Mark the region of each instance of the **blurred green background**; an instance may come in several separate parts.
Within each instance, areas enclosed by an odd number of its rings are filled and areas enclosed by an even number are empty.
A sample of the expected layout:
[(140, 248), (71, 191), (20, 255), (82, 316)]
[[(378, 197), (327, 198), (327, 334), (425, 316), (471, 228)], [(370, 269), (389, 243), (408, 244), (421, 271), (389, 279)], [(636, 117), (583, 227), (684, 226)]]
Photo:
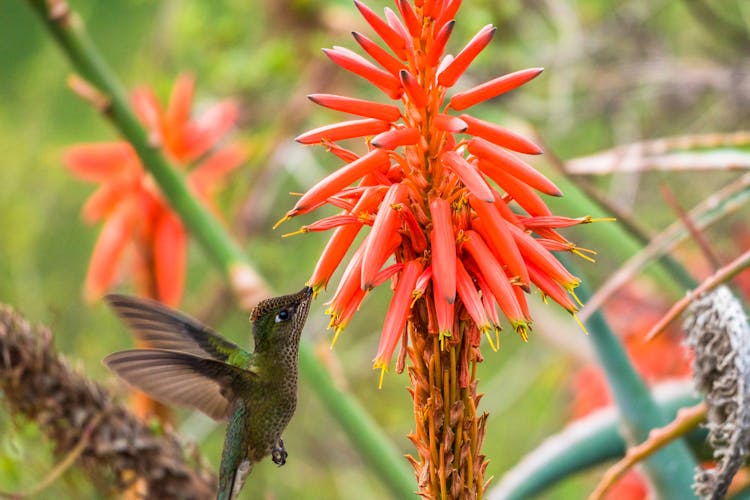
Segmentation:
[[(544, 66), (546, 72), (524, 88), (484, 105), (475, 115), (525, 131), (534, 129), (555, 154), (568, 159), (638, 140), (666, 136), (745, 129), (750, 115), (750, 28), (750, 6), (740, 0), (584, 0), (464, 1), (449, 47), (455, 52), (483, 25), (491, 23), (499, 28), (491, 45), (478, 58), (461, 87), (525, 67)], [(380, 98), (358, 78), (335, 68), (318, 49), (331, 45), (355, 46), (349, 31), (370, 32), (349, 1), (275, 0), (71, 0), (94, 40), (129, 88), (147, 83), (165, 100), (177, 74), (186, 70), (197, 76), (197, 105), (233, 95), (243, 106), (238, 136), (251, 148), (252, 159), (237, 172), (220, 196), (228, 225), (276, 291), (295, 291), (311, 273), (327, 234), (281, 239), (280, 235), (314, 219), (300, 218), (273, 232), (270, 227), (294, 203), (289, 191), (301, 191), (339, 163), (333, 158), (291, 142), (303, 130), (340, 119), (303, 99), (307, 93), (324, 92)], [(94, 111), (65, 88), (69, 66), (23, 0), (1, 0), (0, 11), (0, 299), (54, 330), (56, 345), (79, 370), (124, 395), (123, 389), (99, 362), (108, 353), (132, 345), (128, 333), (101, 304), (84, 304), (81, 288), (98, 228), (84, 225), (78, 212), (93, 186), (75, 180), (61, 165), (61, 153), (68, 144), (113, 139), (117, 135)], [(541, 314), (529, 344), (507, 334), (498, 353), (486, 349), (480, 376), (483, 409), (490, 412), (485, 452), (491, 461), (486, 476), (498, 477), (546, 437), (570, 421), (571, 371), (587, 359), (586, 340), (570, 318), (551, 307), (533, 305)], [(302, 383), (297, 414), (284, 436), (290, 459), (282, 470), (266, 460), (252, 474), (241, 498), (350, 498), (355, 489), (360, 500), (387, 498), (388, 492), (365, 466), (325, 408)], [(323, 303), (331, 293), (315, 303), (306, 332), (307, 340), (320, 343), (335, 371), (405, 454), (411, 449), (405, 435), (413, 428), (407, 376), (387, 375), (382, 390), (377, 389), (378, 373), (370, 369), (388, 296), (385, 289), (374, 292), (331, 353)], [(594, 180), (603, 194), (653, 230), (675, 219), (659, 195), (658, 183), (667, 181), (689, 207), (738, 174), (715, 172), (673, 175), (657, 173), (619, 174)], [(37, 428), (0, 410), (0, 491), (15, 491), (32, 485), (57, 462)], [(196, 246), (191, 246), (184, 310), (211, 319), (219, 330), (238, 342), (247, 343), (248, 319), (227, 303), (219, 277)], [(584, 277), (597, 284), (627, 256), (622, 246), (598, 236), (597, 224), (565, 233), (575, 242), (601, 251), (598, 265), (582, 265)], [(217, 466), (224, 432), (202, 416), (181, 413), (180, 433), (198, 443), (204, 455)], [(73, 470), (42, 494), (41, 498), (97, 498), (83, 476)], [(571, 478), (544, 498), (579, 498), (589, 491), (598, 475)], [(563, 204), (552, 204), (566, 216), (586, 215), (590, 210), (570, 194)], [(724, 234), (747, 213), (726, 218), (714, 231)], [(378, 10), (389, 3), (373, 0), (367, 3)], [(720, 250), (733, 256), (731, 240)]]

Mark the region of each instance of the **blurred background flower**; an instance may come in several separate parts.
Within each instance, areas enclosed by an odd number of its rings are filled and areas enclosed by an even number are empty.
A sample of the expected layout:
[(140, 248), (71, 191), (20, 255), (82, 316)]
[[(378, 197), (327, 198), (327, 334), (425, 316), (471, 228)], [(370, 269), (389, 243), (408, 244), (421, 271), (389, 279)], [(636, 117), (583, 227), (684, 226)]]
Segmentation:
[[(163, 199), (149, 174), (145, 172), (135, 152), (126, 141), (82, 144), (69, 147), (64, 154), (64, 163), (73, 174), (83, 180), (101, 184), (89, 198), (82, 211), (84, 220), (89, 223), (103, 221), (102, 229), (93, 251), (85, 284), (85, 295), (88, 300), (96, 300), (113, 286), (118, 278), (131, 278), (139, 295), (156, 299), (171, 306), (178, 306), (184, 290), (186, 264), (187, 236), (183, 224)], [(221, 142), (237, 121), (239, 111), (236, 103), (228, 100), (217, 103), (196, 118), (191, 116), (195, 81), (190, 75), (181, 75), (176, 82), (167, 106), (163, 107), (149, 87), (142, 87), (134, 92), (132, 99), (137, 115), (149, 133), (152, 145), (163, 149), (174, 164), (187, 171), (190, 187), (202, 201), (213, 208), (212, 195), (225, 176), (245, 161), (246, 153), (238, 143)]]

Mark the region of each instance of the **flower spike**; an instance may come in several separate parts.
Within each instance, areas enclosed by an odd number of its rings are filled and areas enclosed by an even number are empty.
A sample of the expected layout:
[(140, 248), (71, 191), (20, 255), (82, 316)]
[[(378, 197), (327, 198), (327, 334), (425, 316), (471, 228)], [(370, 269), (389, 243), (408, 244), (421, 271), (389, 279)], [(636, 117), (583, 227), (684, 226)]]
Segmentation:
[[(481, 361), (480, 344), (483, 332), (491, 349), (498, 349), (501, 314), (526, 342), (532, 322), (526, 295), (533, 286), (571, 312), (576, 308), (572, 291), (579, 282), (557, 259), (551, 250), (577, 251), (575, 245), (556, 232), (577, 219), (555, 218), (540, 195), (562, 195), (555, 184), (516, 154), (541, 154), (541, 147), (510, 130), (461, 111), (518, 87), (541, 73), (540, 67), (517, 71), (455, 94), (451, 89), (494, 36), (495, 27), (485, 26), (454, 56), (445, 52), (462, 0), (395, 0), (396, 9), (386, 8), (382, 18), (359, 0), (355, 0), (356, 7), (379, 38), (352, 33), (364, 56), (338, 46), (325, 52), (338, 65), (371, 82), (397, 104), (321, 94), (310, 96), (315, 103), (363, 118), (323, 127), (299, 136), (301, 143), (322, 145), (346, 164), (305, 192), (285, 218), (310, 212), (325, 204), (343, 209), (304, 226), (302, 232), (330, 228), (334, 231), (309, 282), (316, 293), (324, 287), (354, 245), (354, 253), (341, 278), (328, 310), (335, 339), (350, 320), (369, 291), (390, 280), (394, 288), (373, 365), (381, 371), (381, 384), (397, 345), (401, 347), (395, 371), (402, 372), (408, 358), (415, 363), (410, 372), (415, 406), (419, 460), (413, 459), (419, 476), (436, 479), (420, 483), (420, 494), (427, 498), (454, 498), (459, 487), (461, 496), (482, 496), (484, 462), (480, 446), (483, 423), (471, 409), (477, 407), (475, 364)], [(365, 154), (341, 148), (336, 140), (362, 137)], [(449, 424), (434, 425), (423, 415), (430, 415), (440, 400)], [(442, 458), (435, 444), (454, 440)], [(467, 460), (455, 461), (461, 450), (471, 450)]]

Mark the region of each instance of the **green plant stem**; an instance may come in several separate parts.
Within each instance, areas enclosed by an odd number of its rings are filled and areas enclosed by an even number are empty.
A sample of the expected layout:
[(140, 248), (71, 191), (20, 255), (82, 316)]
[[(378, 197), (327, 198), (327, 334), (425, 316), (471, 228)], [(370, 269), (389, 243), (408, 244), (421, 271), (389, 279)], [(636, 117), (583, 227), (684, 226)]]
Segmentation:
[[(82, 24), (74, 13), (68, 10), (65, 1), (29, 0), (74, 67), (87, 82), (95, 86), (108, 100), (108, 109), (103, 110), (113, 124), (134, 148), (145, 167), (153, 177), (172, 207), (189, 227), (192, 233), (210, 257), (227, 274), (234, 265), (246, 264), (247, 260), (242, 251), (210, 213), (199, 203), (189, 189), (183, 175), (171, 165), (161, 152), (160, 145), (151, 143), (146, 132), (131, 109), (127, 95), (123, 87), (101, 56), (86, 34)], [(53, 17), (51, 13), (56, 10), (61, 11)]]
[[(157, 145), (151, 144), (145, 131), (130, 108), (127, 96), (117, 78), (88, 38), (81, 24), (63, 1), (28, 0), (33, 9), (37, 12), (76, 70), (108, 99), (107, 116), (120, 133), (131, 143), (145, 167), (155, 180), (163, 194), (215, 264), (229, 277), (236, 266), (252, 269), (245, 255), (221, 225), (192, 195), (183, 176), (171, 166)], [(314, 355), (313, 348), (307, 341), (300, 345), (300, 373), (303, 380), (326, 405), (362, 455), (371, 465), (387, 487), (399, 498), (414, 496), (415, 484), (406, 462), (370, 417), (353, 398), (337, 389), (327, 372)]]
[[(614, 408), (608, 408), (582, 418), (572, 423), (558, 434), (547, 438), (542, 444), (523, 458), (517, 465), (502, 476), (497, 485), (489, 491), (487, 496), (489, 500), (519, 500), (532, 497), (573, 474), (623, 456), (628, 445), (619, 433), (619, 418)], [(700, 399), (695, 397), (692, 384), (688, 382), (678, 391), (662, 391), (661, 397), (656, 396), (660, 411), (671, 420), (680, 408), (696, 404)], [(706, 429), (697, 429), (687, 436), (690, 444), (698, 448), (704, 445), (707, 434)]]
[[(615, 402), (621, 416), (626, 443), (635, 444), (645, 441), (650, 430), (664, 426), (668, 421), (652, 397), (647, 387), (632, 365), (620, 341), (610, 328), (600, 310), (596, 311), (586, 323), (591, 341), (600, 364), (604, 371)], [(661, 498), (673, 498), (688, 499), (695, 498), (692, 488), (693, 474), (697, 463), (686, 443), (681, 439), (665, 447), (644, 462), (644, 468)], [(576, 289), (579, 296), (584, 302), (590, 297), (585, 284)]]
[(333, 414), (344, 415), (341, 419), (350, 438), (357, 448), (369, 461), (371, 466), (378, 471), (395, 498), (410, 498), (415, 496), (416, 486), (413, 473), (400, 465), (404, 461), (402, 456), (389, 440), (383, 437), (372, 418), (359, 403), (336, 386), (327, 370), (319, 362), (310, 348), (300, 350), (300, 364), (308, 371), (305, 382), (315, 390), (319, 398)]

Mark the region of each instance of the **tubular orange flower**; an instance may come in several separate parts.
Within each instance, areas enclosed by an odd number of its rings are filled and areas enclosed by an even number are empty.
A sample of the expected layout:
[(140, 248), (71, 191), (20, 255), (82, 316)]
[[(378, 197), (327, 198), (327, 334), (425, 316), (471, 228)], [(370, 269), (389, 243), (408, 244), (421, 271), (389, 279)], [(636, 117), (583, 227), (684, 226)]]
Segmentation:
[(411, 294), (414, 289), (417, 279), (422, 271), (421, 263), (415, 261), (409, 261), (402, 270), (384, 323), (383, 332), (374, 362), (374, 368), (387, 369), (395, 347), (400, 339), (408, 318), (411, 299)]
[[(545, 246), (552, 241), (555, 249), (575, 251), (576, 247), (555, 231), (573, 222), (552, 217), (542, 195), (561, 196), (559, 188), (516, 154), (541, 154), (540, 147), (516, 133), (467, 114), (455, 113), (518, 87), (542, 73), (537, 67), (505, 75), (449, 97), (449, 90), (490, 42), (496, 29), (488, 24), (453, 57), (446, 53), (461, 0), (395, 0), (396, 10), (386, 8), (382, 18), (359, 0), (355, 6), (382, 41), (380, 45), (359, 32), (353, 36), (367, 57), (338, 46), (323, 52), (341, 67), (369, 81), (400, 105), (377, 103), (349, 97), (314, 94), (309, 99), (328, 108), (365, 118), (317, 128), (298, 137), (302, 144), (321, 144), (347, 164), (310, 188), (285, 215), (282, 221), (331, 203), (344, 211), (306, 228), (336, 227), (308, 283), (318, 293), (327, 283), (362, 227), (371, 221), (373, 225), (347, 265), (328, 310), (338, 336), (368, 292), (389, 276), (395, 286), (374, 364), (385, 371), (399, 341), (415, 366), (412, 379), (420, 461), (414, 460), (420, 482), (420, 493), (427, 497), (481, 496), (484, 460), (479, 451), (484, 422), (472, 409), (477, 404), (473, 365), (480, 361), (479, 344), (480, 332), (498, 331), (500, 320), (498, 305), (510, 325), (525, 339), (531, 320), (525, 295), (533, 285), (572, 312), (576, 306), (569, 295), (578, 282)], [(459, 422), (472, 422), (471, 431), (431, 427), (431, 422), (443, 421), (443, 415), (432, 415), (437, 400), (466, 409)], [(356, 154), (337, 145), (336, 141), (363, 136), (364, 150)], [(434, 443), (448, 443), (453, 453), (438, 465)]]
[(317, 104), (336, 110), (379, 120), (390, 122), (398, 120), (401, 113), (400, 109), (396, 106), (359, 99), (327, 94), (312, 94), (307, 97)]
[(433, 255), (432, 264), (437, 273), (433, 279), (444, 301), (450, 304), (454, 303), (456, 292), (456, 256), (455, 237), (453, 231), (453, 223), (449, 204), (446, 200), (439, 198), (432, 198), (429, 207), (432, 218), (433, 228), (430, 233), (430, 239)]
[(480, 138), (474, 138), (469, 141), (468, 146), (469, 152), (486, 161), (480, 163), (480, 168), (487, 168), (484, 172), (491, 177), (493, 171), (505, 171), (537, 190), (552, 196), (561, 196), (561, 191), (547, 178), (528, 164), (505, 150)]
[[(540, 74), (542, 68), (532, 68), (505, 75), (447, 98), (447, 91), (489, 43), (496, 29), (488, 24), (453, 57), (444, 52), (453, 29), (460, 0), (420, 2), (396, 1), (397, 13), (386, 8), (384, 18), (358, 0), (355, 6), (392, 53), (359, 32), (353, 36), (373, 62), (342, 46), (324, 51), (338, 65), (372, 82), (393, 99), (401, 100), (404, 107), (329, 94), (311, 94), (310, 100), (331, 109), (366, 117), (314, 129), (296, 138), (301, 144), (322, 144), (348, 163), (309, 189), (282, 220), (311, 211), (328, 202), (344, 208), (343, 214), (303, 227), (302, 232), (336, 227), (309, 283), (318, 291), (327, 283), (366, 220), (373, 221), (370, 237), (364, 239), (358, 278), (341, 279), (368, 290), (391, 254), (400, 263), (417, 259), (435, 271), (430, 280), (449, 305), (456, 297), (455, 258), (473, 261), (494, 298), (514, 326), (526, 330), (529, 319), (522, 294), (514, 288), (537, 284), (548, 296), (552, 290), (546, 281), (530, 279), (527, 262), (568, 292), (579, 283), (544, 246), (556, 241), (552, 248), (574, 251), (575, 246), (557, 234), (554, 229), (573, 224), (571, 219), (555, 219), (537, 192), (559, 197), (560, 191), (550, 180), (509, 150), (525, 154), (540, 154), (541, 148), (518, 134), (468, 114), (452, 115), (449, 110), (462, 110), (520, 86)], [(336, 141), (370, 135), (370, 150), (360, 157), (339, 147)], [(385, 200), (372, 189), (354, 190), (348, 186), (358, 181), (363, 186), (388, 188)], [(337, 292), (334, 311), (342, 312), (346, 306)], [(529, 216), (514, 212), (507, 203), (514, 200)], [(447, 242), (462, 233), (464, 241), (451, 249)], [(429, 286), (423, 296), (428, 302), (437, 296)], [(360, 206), (372, 197), (365, 210), (348, 208), (350, 203)], [(440, 306), (441, 323), (447, 323), (447, 308)], [(559, 302), (570, 311), (572, 303), (555, 294)], [(473, 136), (462, 142), (453, 137), (461, 132)], [(490, 186), (488, 179), (497, 182), (505, 197)], [(544, 239), (538, 242), (526, 230), (537, 232)], [(459, 299), (456, 314), (465, 307)], [(431, 314), (438, 312), (432, 304)]]
[(502, 76), (473, 88), (456, 94), (450, 99), (450, 106), (455, 110), (459, 111), (507, 92), (525, 83), (539, 75), (543, 70), (543, 68), (531, 68)]
[[(179, 303), (184, 288), (187, 234), (180, 220), (166, 204), (129, 144), (125, 142), (74, 145), (66, 150), (63, 161), (72, 174), (86, 181), (99, 183), (100, 187), (89, 199), (83, 209), (83, 218), (90, 223), (103, 220), (104, 224), (93, 252), (85, 285), (85, 296), (92, 301), (104, 294), (115, 281), (128, 249), (133, 250), (131, 275), (142, 278), (136, 283), (142, 295), (153, 297), (173, 306)], [(144, 87), (133, 93), (133, 101), (136, 112), (152, 138), (179, 167), (192, 168), (187, 176), (192, 192), (213, 209), (211, 196), (220, 180), (245, 160), (246, 150), (236, 143), (216, 147), (239, 117), (237, 105), (231, 101), (219, 102), (194, 120), (190, 117), (195, 84), (192, 77), (183, 74), (177, 80), (167, 107), (163, 108), (151, 90)]]

